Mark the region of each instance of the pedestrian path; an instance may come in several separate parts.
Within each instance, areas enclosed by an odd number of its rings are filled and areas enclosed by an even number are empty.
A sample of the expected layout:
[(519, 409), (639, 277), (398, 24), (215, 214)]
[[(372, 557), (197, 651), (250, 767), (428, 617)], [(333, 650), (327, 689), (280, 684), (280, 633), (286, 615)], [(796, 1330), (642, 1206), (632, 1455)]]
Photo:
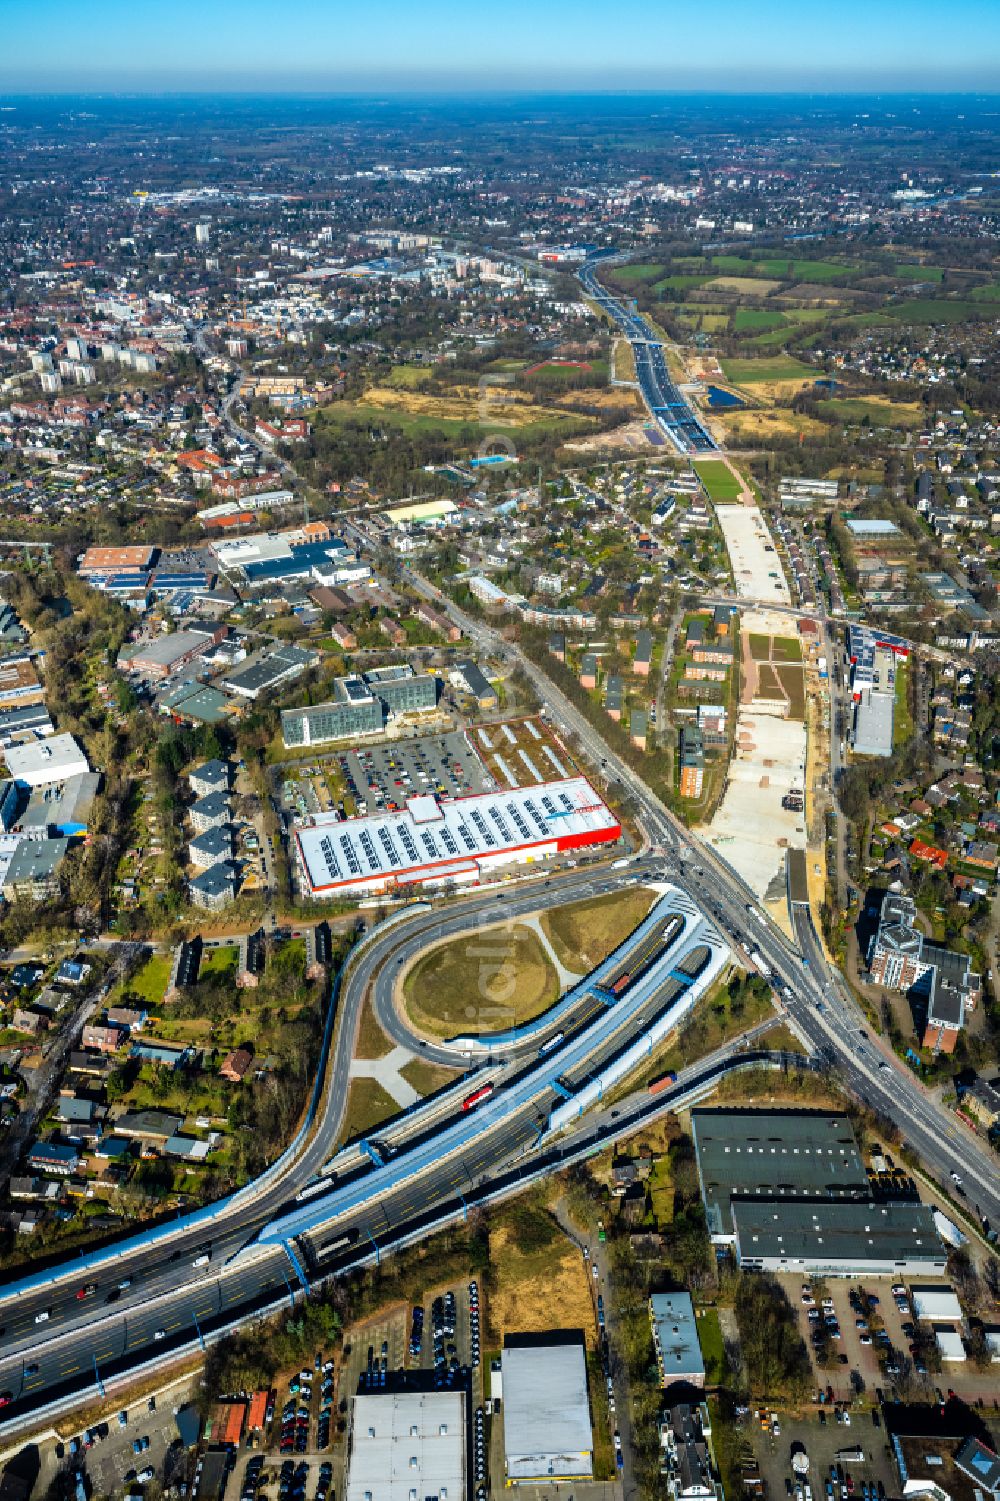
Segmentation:
[(421, 1097), (417, 1090), (403, 1076), (400, 1069), (413, 1060), (414, 1054), (404, 1046), (396, 1046), (388, 1053), (376, 1059), (352, 1059), (349, 1069), (349, 1077), (374, 1079), (401, 1108), (407, 1108), (418, 1102)]

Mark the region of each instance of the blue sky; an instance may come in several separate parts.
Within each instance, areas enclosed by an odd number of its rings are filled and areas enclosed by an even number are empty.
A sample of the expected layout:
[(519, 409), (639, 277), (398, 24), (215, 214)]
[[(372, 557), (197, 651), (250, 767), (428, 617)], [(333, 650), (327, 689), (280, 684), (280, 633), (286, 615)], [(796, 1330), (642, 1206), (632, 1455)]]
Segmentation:
[(808, 91), (815, 89), (1000, 90), (1000, 0), (706, 0), (492, 0), (299, 0), (283, 5), (271, 0), (0, 0), (0, 88), (7, 91), (112, 89), (386, 91), (404, 88), (653, 88)]

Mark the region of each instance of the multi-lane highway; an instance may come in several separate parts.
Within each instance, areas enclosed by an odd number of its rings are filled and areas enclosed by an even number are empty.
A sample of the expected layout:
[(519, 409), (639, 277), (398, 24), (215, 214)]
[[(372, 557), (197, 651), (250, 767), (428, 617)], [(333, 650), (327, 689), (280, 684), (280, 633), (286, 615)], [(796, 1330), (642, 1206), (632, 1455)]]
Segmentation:
[(629, 309), (601, 285), (596, 275), (601, 259), (586, 262), (578, 274), (584, 293), (607, 314), (628, 340), (632, 349), (640, 392), (652, 417), (681, 454), (711, 453), (718, 446), (670, 375), (663, 343), (652, 330), (642, 315)]
[[(865, 1034), (865, 1020), (826, 960), (806, 911), (797, 912), (797, 947), (770, 923), (736, 873), (689, 834), (539, 669), (483, 623), (465, 615), (418, 577), (417, 585), (451, 613), (474, 643), (490, 653), (518, 658), (559, 729), (576, 737), (595, 767), (634, 796), (647, 848), (626, 868), (575, 871), (433, 907), (426, 905), (372, 931), (351, 960), (338, 993), (329, 1061), (318, 1086), (312, 1123), (275, 1168), (226, 1202), (112, 1248), (75, 1259), (0, 1291), (0, 1389), (13, 1397), (0, 1417), (8, 1427), (66, 1397), (165, 1354), (196, 1347), (199, 1339), (302, 1291), (303, 1284), (421, 1234), (501, 1189), (511, 1189), (634, 1126), (635, 1114), (598, 1109), (546, 1136), (553, 1108), (552, 1079), (515, 1047), (503, 1071), (493, 1059), (477, 1078), (495, 1082), (498, 1098), (510, 1091), (509, 1108), (488, 1106), (473, 1131), (454, 1128), (462, 1096), (475, 1086), (463, 1080), (453, 1093), (378, 1131), (380, 1162), (354, 1148), (333, 1152), (343, 1118), (353, 1044), (366, 996), (377, 995), (380, 1015), (392, 1027), (391, 989), (401, 964), (432, 943), (494, 920), (617, 889), (637, 879), (665, 878), (685, 891), (716, 933), (735, 945), (747, 941), (763, 955), (797, 1030), (855, 1094), (891, 1121), (945, 1186), (960, 1173), (970, 1206), (1000, 1224), (1000, 1191), (993, 1165), (974, 1138), (929, 1098), (912, 1075)], [(575, 1067), (600, 1071), (621, 1045), (614, 1026), (568, 1015)], [(732, 1065), (732, 1049), (723, 1057), (643, 1108), (667, 1109)], [(645, 1027), (677, 997), (666, 988), (635, 1021)], [(323, 1213), (302, 1215), (300, 1210), (323, 1200)], [(406, 1159), (414, 1172), (393, 1169)]]

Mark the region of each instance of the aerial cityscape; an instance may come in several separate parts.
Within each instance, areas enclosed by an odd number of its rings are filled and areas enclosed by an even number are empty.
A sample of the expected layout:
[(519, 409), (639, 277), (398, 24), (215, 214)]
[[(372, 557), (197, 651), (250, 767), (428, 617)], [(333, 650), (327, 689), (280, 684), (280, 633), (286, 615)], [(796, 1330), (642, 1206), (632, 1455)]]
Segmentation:
[[(510, 1487), (540, 1501), (1000, 1501), (1000, 16), (963, 0), (946, 37), (922, 0), (899, 29), (885, 4), (818, 16), (808, 38), (786, 0), (764, 0), (756, 22), (722, 0), (717, 55), (700, 53), (692, 23), (627, 5), (604, 43), (595, 7), (539, 14), (528, 66), (506, 32), (535, 26), (516, 3), (498, 34), (441, 0), (420, 17), (388, 0), (366, 17), (178, 3), (167, 27), (158, 7), (12, 3), (0, 88), (0, 1501), (492, 1501)], [(867, 57), (840, 33), (868, 26)]]

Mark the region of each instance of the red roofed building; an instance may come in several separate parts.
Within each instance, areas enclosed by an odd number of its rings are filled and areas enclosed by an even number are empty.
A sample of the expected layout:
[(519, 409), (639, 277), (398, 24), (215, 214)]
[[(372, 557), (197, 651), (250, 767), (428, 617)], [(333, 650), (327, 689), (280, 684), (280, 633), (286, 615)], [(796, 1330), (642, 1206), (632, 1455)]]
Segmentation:
[(919, 840), (914, 840), (909, 847), (909, 852), (913, 857), (933, 864), (942, 870), (947, 866), (948, 858), (948, 851), (928, 845)]

